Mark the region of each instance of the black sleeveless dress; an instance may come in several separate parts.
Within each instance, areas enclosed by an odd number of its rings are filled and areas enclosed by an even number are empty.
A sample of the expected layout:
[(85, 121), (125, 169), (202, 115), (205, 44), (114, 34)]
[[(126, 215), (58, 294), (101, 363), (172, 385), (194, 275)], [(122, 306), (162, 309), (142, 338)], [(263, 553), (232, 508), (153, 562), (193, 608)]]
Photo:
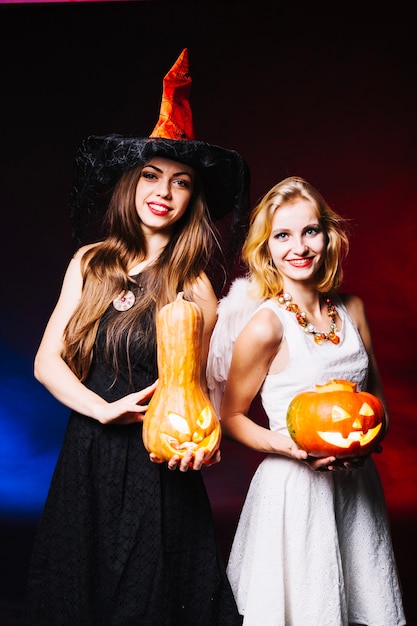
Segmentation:
[[(105, 425), (72, 411), (40, 523), (31, 561), (23, 621), (24, 626), (231, 626), (241, 624), (215, 536), (211, 510), (201, 471), (180, 472), (167, 470), (167, 463), (155, 464), (151, 462), (142, 442), (142, 424)], [(145, 359), (133, 354), (134, 365), (133, 380), (129, 380), (127, 364), (119, 373), (114, 385), (114, 373), (101, 356), (107, 317), (114, 314), (111, 306), (100, 324), (93, 364), (86, 385), (110, 402), (149, 385), (157, 378), (156, 357)]]

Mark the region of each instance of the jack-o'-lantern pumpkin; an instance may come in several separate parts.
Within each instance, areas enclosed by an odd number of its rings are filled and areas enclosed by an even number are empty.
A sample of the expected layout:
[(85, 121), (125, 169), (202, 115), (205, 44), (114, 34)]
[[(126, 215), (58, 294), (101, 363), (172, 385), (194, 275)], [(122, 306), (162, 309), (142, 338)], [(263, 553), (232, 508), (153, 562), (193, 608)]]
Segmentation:
[(300, 448), (317, 457), (332, 456), (342, 459), (359, 456), (370, 453), (376, 449), (385, 434), (386, 421), (384, 408), (380, 400), (370, 393), (356, 391), (356, 384), (350, 381), (333, 379), (324, 385), (316, 385), (316, 390), (298, 394), (290, 403), (287, 413), (287, 425), (290, 435)]
[(201, 368), (200, 362), (204, 321), (202, 311), (197, 304), (185, 300), (181, 291), (175, 301), (161, 308), (156, 321), (158, 384), (156, 390), (149, 403), (143, 422), (143, 441), (148, 452), (152, 452), (160, 459), (168, 461), (175, 455), (183, 457), (188, 449), (195, 451), (203, 447), (207, 452), (205, 463), (211, 458), (220, 445), (221, 433), (220, 421), (211, 403), (200, 382)]

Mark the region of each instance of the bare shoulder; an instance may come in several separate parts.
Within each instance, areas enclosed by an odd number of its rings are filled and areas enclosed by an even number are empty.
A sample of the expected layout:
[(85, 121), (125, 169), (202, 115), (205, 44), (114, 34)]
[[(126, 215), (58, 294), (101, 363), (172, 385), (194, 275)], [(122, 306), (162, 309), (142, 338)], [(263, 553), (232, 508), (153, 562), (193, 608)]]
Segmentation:
[(363, 300), (359, 296), (352, 294), (340, 294), (340, 297), (348, 312), (357, 327), (360, 327), (366, 319), (365, 306)]
[(73, 256), (73, 259), (78, 260), (80, 260), (86, 252), (100, 245), (101, 242), (96, 242), (98, 243), (87, 244), (77, 249)]
[(256, 342), (264, 347), (278, 346), (282, 338), (282, 323), (276, 314), (269, 308), (265, 307), (260, 309), (254, 314), (246, 325), (242, 332), (247, 336), (250, 335), (252, 341)]
[(196, 304), (200, 306), (204, 313), (206, 324), (212, 329), (216, 320), (218, 301), (210, 281), (206, 274), (202, 273), (193, 286), (193, 298)]
[(357, 310), (358, 311), (363, 311), (365, 307), (364, 308), (364, 303), (362, 299), (358, 296), (354, 294), (349, 294), (343, 293), (338, 295), (349, 312)]
[[(261, 371), (263, 376), (265, 376), (273, 359), (278, 352), (282, 339), (283, 332), (281, 323), (278, 317), (268, 308), (262, 308), (254, 313), (238, 336), (235, 343), (233, 351), (232, 363), (234, 366), (234, 371), (238, 371), (240, 375), (249, 376), (249, 372), (258, 375)], [(257, 380), (258, 386), (261, 380)]]
[(195, 302), (204, 308), (208, 307), (217, 309), (218, 301), (211, 283), (207, 275), (203, 273), (198, 278), (194, 284), (192, 288), (193, 295)]
[(193, 286), (193, 294), (198, 298), (203, 298), (208, 295), (214, 295), (214, 291), (210, 281), (208, 277), (205, 273), (202, 273), (197, 279)]
[(69, 284), (76, 283), (78, 289), (78, 284), (81, 279), (81, 261), (85, 253), (100, 244), (95, 243), (94, 244), (90, 244), (80, 247), (73, 255), (69, 263), (65, 274), (64, 283), (64, 287)]

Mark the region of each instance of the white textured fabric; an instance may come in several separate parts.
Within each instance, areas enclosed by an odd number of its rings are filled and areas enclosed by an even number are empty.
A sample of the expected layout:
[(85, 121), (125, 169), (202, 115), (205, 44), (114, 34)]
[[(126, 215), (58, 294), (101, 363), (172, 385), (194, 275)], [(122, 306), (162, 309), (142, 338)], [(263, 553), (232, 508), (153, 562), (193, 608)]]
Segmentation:
[[(370, 626), (401, 626), (405, 624), (401, 595), (390, 535), (384, 496), (376, 466), (370, 457), (362, 467), (352, 471), (314, 472), (301, 462), (278, 455), (268, 455), (258, 468), (252, 480), (240, 518), (230, 556), (227, 571), (245, 626), (347, 626), (349, 622)], [(272, 309), (281, 319), (289, 349), (289, 364), (283, 373), (267, 376), (262, 389), (262, 402), (270, 421), (270, 427), (287, 435), (286, 412), (289, 403), (296, 394), (327, 382), (331, 377), (356, 381), (359, 389), (365, 388), (368, 358), (358, 333), (341, 302), (335, 303), (343, 323), (338, 346), (327, 342), (317, 346), (311, 337), (302, 332), (292, 313), (283, 310), (272, 300), (260, 305)], [(225, 329), (235, 327), (221, 319), (223, 307), (229, 317), (233, 309), (252, 315), (254, 310), (248, 311), (243, 284), (239, 286), (240, 305), (222, 302), (219, 308), (219, 324), (212, 342), (217, 355), (209, 360), (209, 367), (217, 366), (218, 370), (211, 370), (212, 388), (216, 379), (223, 385), (230, 363), (230, 355), (225, 354), (236, 337), (221, 336)]]

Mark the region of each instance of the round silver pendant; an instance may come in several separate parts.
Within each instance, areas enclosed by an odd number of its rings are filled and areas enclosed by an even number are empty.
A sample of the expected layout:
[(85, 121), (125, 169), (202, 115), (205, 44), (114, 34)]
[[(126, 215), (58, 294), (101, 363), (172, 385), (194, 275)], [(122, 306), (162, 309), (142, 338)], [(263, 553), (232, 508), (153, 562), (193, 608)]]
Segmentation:
[(122, 312), (127, 310), (131, 308), (135, 302), (135, 296), (132, 291), (128, 290), (130, 291), (123, 292), (113, 300), (113, 305), (116, 310)]

